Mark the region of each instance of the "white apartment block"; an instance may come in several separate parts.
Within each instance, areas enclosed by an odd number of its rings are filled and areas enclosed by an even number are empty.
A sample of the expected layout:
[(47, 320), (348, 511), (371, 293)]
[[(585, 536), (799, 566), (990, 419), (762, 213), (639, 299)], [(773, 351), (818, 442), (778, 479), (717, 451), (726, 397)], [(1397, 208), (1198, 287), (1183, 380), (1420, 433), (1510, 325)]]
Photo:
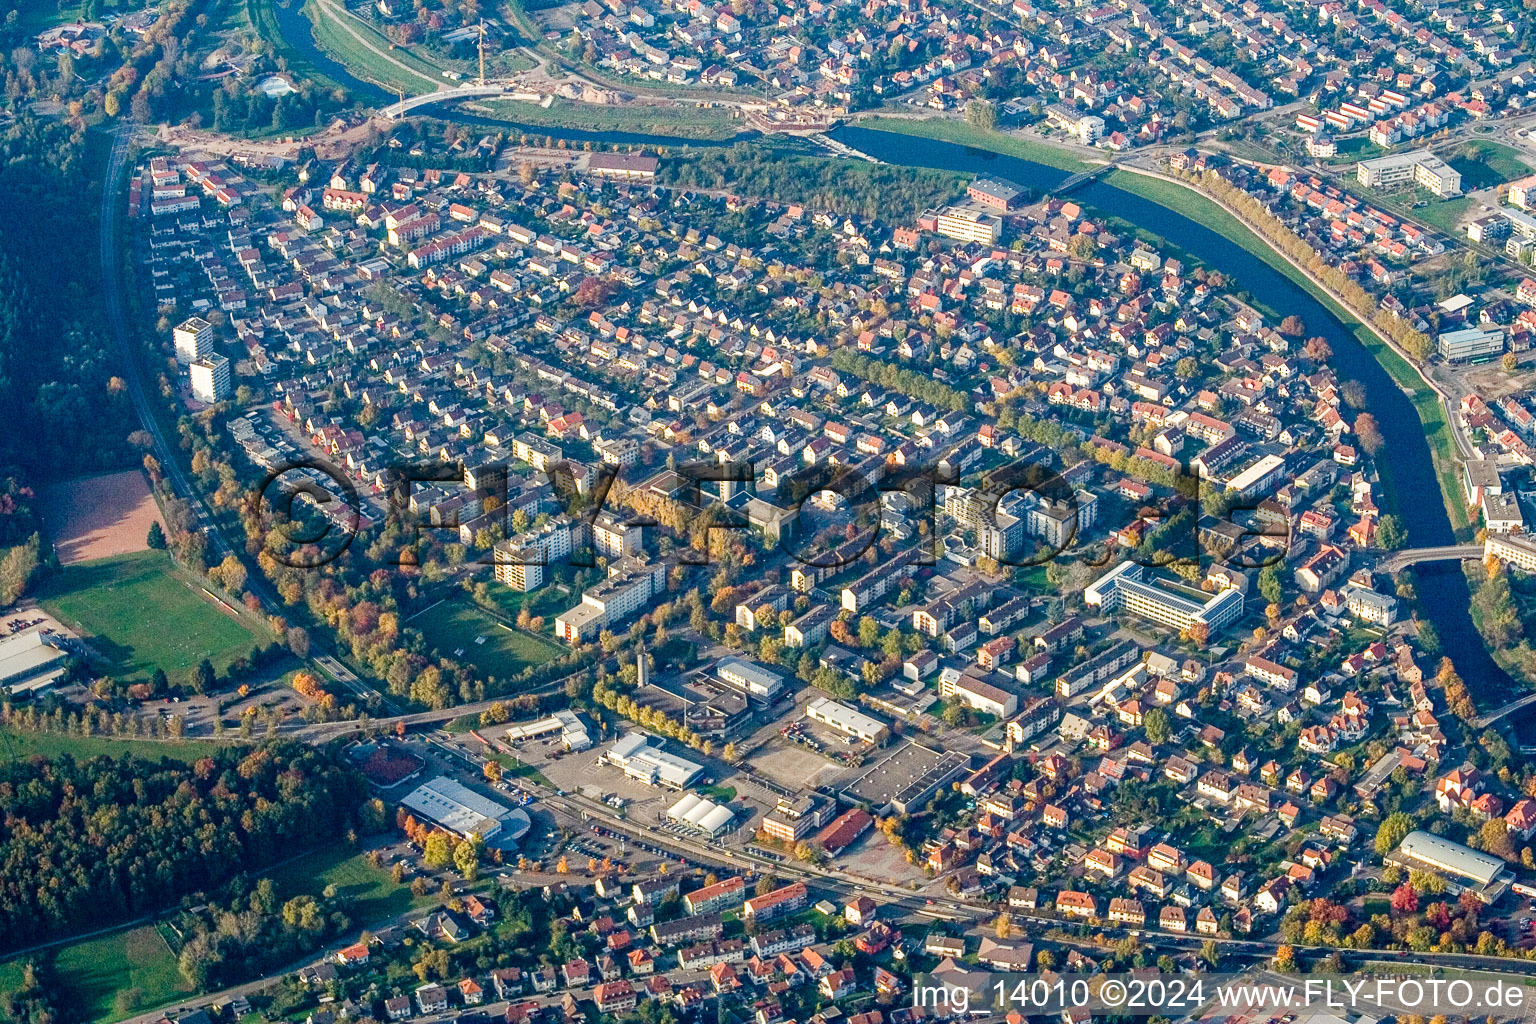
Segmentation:
[(212, 325), (201, 317), (194, 316), (184, 321), (173, 329), (173, 337), (176, 359), (183, 364), (190, 364), (212, 353), (214, 340), (214, 331)]
[(188, 370), (193, 398), (205, 404), (212, 404), (229, 398), (233, 392), (233, 376), (229, 359), (216, 353), (200, 357), (189, 365)]
[(574, 645), (593, 638), (603, 629), (621, 622), (647, 606), (655, 595), (662, 593), (666, 586), (666, 565), (660, 562), (643, 563), (633, 558), (622, 558), (611, 565), (609, 578), (583, 592), (581, 603), (558, 616), (555, 623), (557, 635)]
[(1390, 187), (1410, 183), (1420, 186), (1442, 198), (1454, 197), (1461, 194), (1461, 175), (1446, 163), (1427, 151), (1422, 150), (1361, 161), (1357, 165), (1357, 180), (1363, 185), (1374, 188)]
[(935, 229), (938, 233), (961, 241), (994, 244), (1000, 238), (1002, 225), (1000, 219), (978, 208), (963, 206), (952, 206), (935, 216)]

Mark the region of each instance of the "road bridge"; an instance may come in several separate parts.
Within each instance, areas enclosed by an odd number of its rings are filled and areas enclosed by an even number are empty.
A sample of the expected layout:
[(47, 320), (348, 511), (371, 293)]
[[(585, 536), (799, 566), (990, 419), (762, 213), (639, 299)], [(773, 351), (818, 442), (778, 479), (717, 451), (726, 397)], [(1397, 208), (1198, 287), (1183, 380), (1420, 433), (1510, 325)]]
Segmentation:
[(1477, 716), (1470, 724), (1474, 727), (1480, 729), (1485, 728), (1512, 714), (1536, 703), (1536, 693), (1530, 693), (1489, 712)]
[(387, 119), (396, 120), (418, 107), (439, 103), (450, 103), (466, 99), (508, 96), (513, 96), (517, 91), (513, 86), (502, 84), (484, 84), (480, 85), (467, 85), (444, 89), (411, 97), (406, 97), (395, 103), (379, 109), (378, 114)]
[(1485, 550), (1481, 545), (1469, 544), (1448, 546), (1405, 549), (1394, 552), (1380, 562), (1377, 567), (1385, 572), (1394, 573), (1413, 565), (1435, 561), (1466, 560), (1481, 559)]

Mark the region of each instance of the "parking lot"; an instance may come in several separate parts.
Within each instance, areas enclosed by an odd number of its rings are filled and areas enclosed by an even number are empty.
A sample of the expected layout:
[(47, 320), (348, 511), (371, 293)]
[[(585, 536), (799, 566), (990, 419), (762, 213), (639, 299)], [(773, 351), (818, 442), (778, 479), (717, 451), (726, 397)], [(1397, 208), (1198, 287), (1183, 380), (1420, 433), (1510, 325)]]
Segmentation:
[(782, 726), (780, 735), (789, 741), (821, 755), (835, 764), (851, 767), (863, 763), (873, 749), (873, 745), (806, 716)]

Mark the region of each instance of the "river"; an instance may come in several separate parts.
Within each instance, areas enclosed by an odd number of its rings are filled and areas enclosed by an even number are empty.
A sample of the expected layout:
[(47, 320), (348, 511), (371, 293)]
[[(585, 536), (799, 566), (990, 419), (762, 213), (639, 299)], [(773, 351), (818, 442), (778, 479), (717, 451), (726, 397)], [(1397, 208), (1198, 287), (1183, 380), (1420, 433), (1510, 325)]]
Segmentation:
[[(1354, 334), (1317, 299), (1267, 263), (1219, 233), (1169, 209), (1095, 179), (1072, 193), (1073, 200), (1133, 223), (1221, 271), (1239, 286), (1282, 315), (1297, 314), (1305, 321), (1308, 334), (1326, 337), (1334, 353), (1332, 363), (1341, 379), (1355, 379), (1364, 386), (1368, 410), (1375, 416), (1388, 443), (1392, 491), (1387, 497), (1409, 533), (1409, 546), (1442, 546), (1457, 543), (1441, 496), (1423, 426), (1411, 401)], [(1443, 653), (1450, 657), (1485, 711), (1523, 688), (1493, 661), (1471, 618), (1469, 587), (1457, 563), (1431, 563), (1416, 568), (1423, 608), (1439, 634)], [(1071, 175), (1050, 166), (954, 144), (855, 127), (843, 127), (832, 133), (834, 138), (876, 158), (892, 163), (995, 175), (1042, 193)]]
[[(1073, 193), (1074, 200), (1137, 225), (1226, 274), (1243, 289), (1283, 315), (1300, 315), (1310, 335), (1324, 336), (1333, 349), (1333, 364), (1341, 379), (1359, 380), (1388, 445), (1392, 490), (1388, 496), (1408, 533), (1410, 546), (1445, 546), (1457, 542), (1440, 493), (1423, 427), (1410, 400), (1363, 345), (1321, 302), (1268, 264), (1219, 233), (1169, 209), (1094, 179)], [(1495, 663), (1471, 620), (1469, 587), (1457, 563), (1432, 563), (1416, 569), (1424, 612), (1435, 626), (1443, 647), (1485, 710), (1524, 688)], [(833, 138), (890, 163), (996, 175), (1040, 192), (1048, 191), (1071, 173), (1034, 162), (945, 142), (849, 126), (831, 132)], [(288, 5), (274, 4), (276, 19), (286, 41), (304, 58), (369, 104), (386, 105), (396, 99), (383, 88), (357, 78), (315, 43), (312, 24), (302, 12), (302, 0), (292, 0)], [(584, 142), (661, 145), (711, 145), (667, 136), (563, 129), (487, 119), (438, 107), (434, 117)], [(1534, 732), (1527, 719), (1520, 732)]]

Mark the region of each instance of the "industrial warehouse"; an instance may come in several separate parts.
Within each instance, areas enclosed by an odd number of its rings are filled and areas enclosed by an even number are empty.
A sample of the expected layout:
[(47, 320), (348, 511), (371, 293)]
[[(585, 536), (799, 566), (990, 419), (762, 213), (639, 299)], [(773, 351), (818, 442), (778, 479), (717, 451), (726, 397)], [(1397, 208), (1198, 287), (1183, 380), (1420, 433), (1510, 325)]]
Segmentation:
[(1461, 844), (1421, 830), (1415, 830), (1407, 835), (1396, 850), (1385, 858), (1387, 862), (1411, 870), (1426, 870), (1445, 878), (1450, 893), (1470, 892), (1486, 904), (1494, 903), (1510, 885), (1512, 877), (1505, 863), (1497, 857), (1471, 849)]
[(684, 758), (671, 754), (651, 742), (652, 738), (641, 732), (631, 731), (614, 743), (605, 756), (609, 763), (623, 770), (628, 777), (647, 784), (677, 790), (685, 789), (703, 772), (701, 766)]
[(521, 840), (532, 825), (527, 813), (520, 809), (508, 808), (471, 790), (446, 776), (439, 776), (424, 783), (401, 800), (401, 805), (417, 816), (447, 831), (466, 839), (476, 835), (489, 844), (503, 847)]

